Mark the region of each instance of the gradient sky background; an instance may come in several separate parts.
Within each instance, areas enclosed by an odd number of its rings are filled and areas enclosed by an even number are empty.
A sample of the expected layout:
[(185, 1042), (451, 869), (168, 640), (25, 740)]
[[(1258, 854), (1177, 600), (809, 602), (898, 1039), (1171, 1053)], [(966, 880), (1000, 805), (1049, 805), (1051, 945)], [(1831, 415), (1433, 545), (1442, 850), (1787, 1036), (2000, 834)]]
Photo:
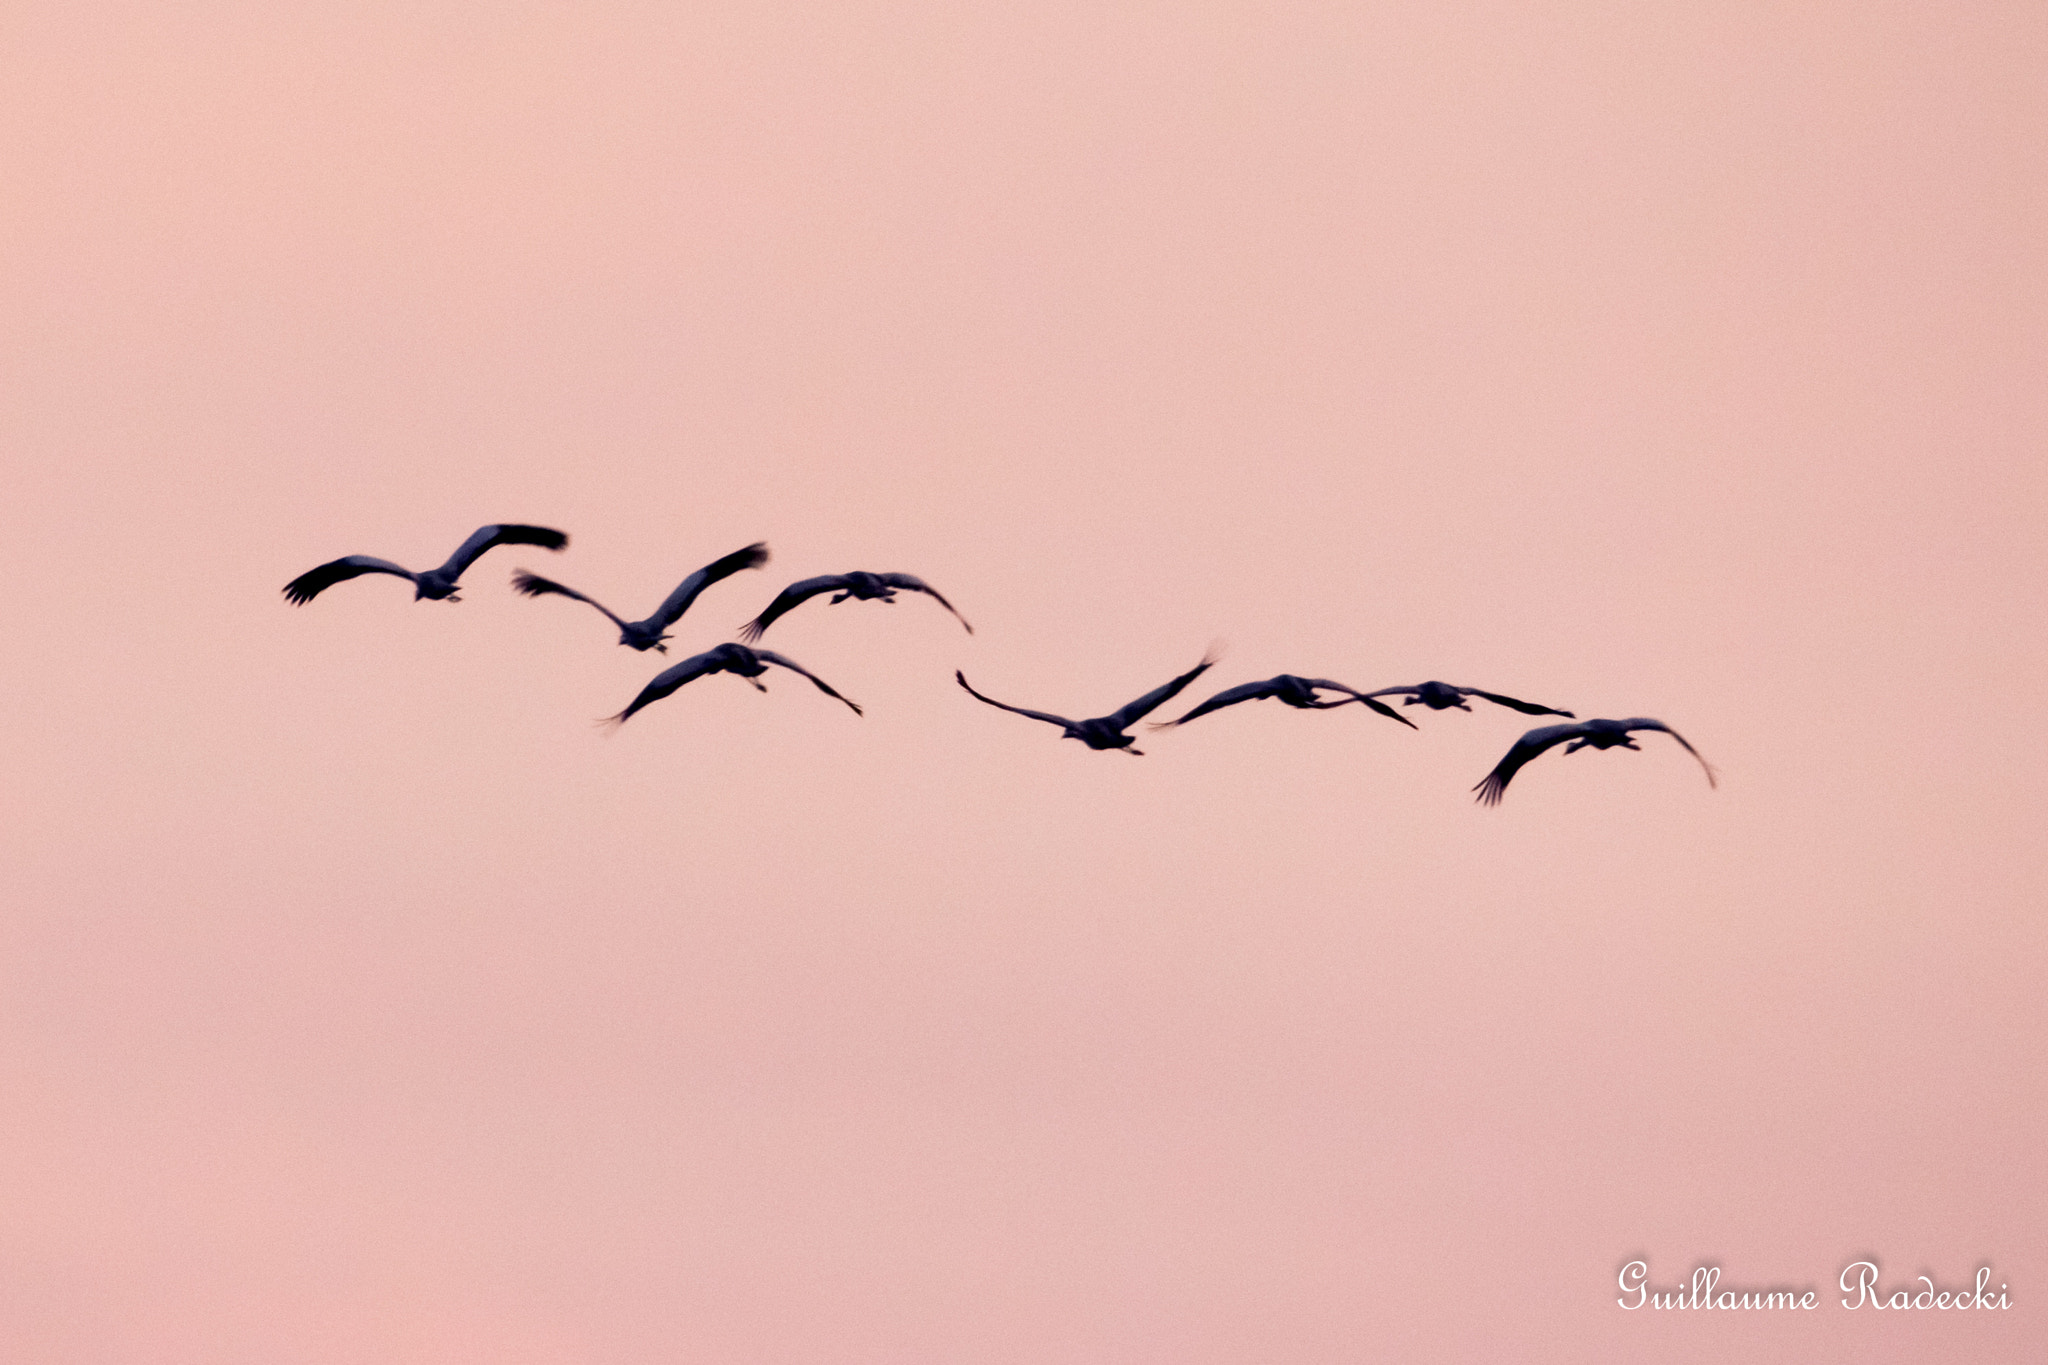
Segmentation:
[[(0, 21), (0, 552), (11, 580), (0, 616), (0, 1356), (47, 1362), (1132, 1362), (2020, 1360), (2048, 1334), (2044, 573), (2048, 503), (2048, 11), (2038, 4), (401, 4), (20, 5)], [(1290, 670), (1372, 687), (1446, 677), (1597, 715), (1665, 718), (1723, 770), (1717, 793), (1676, 744), (1542, 759), (1488, 812), (1468, 792), (1531, 720), (1496, 709), (1423, 715), (1416, 734), (1362, 713), (1244, 706), (1151, 741), (1137, 764), (973, 703), (949, 675), (1027, 707), (1099, 715), (1186, 668), (1219, 636), (1231, 647), (1196, 692)], [(759, 538), (774, 562), (706, 593), (673, 647), (708, 649), (796, 577), (860, 568), (922, 574), (978, 626), (971, 639), (930, 602), (805, 607), (768, 638), (868, 708), (861, 720), (791, 676), (697, 682), (606, 739), (592, 729), (659, 669), (584, 607), (509, 592), (523, 564), (641, 615), (696, 565)], [(447, 606), (375, 577), (290, 609), (282, 583), (347, 552), (432, 567), (480, 522), (562, 526), (568, 551), (494, 550)], [(1817, 1288), (1823, 1308), (1794, 1316), (1623, 1313), (1614, 1275), (1638, 1255), (1664, 1285), (1713, 1260), (1732, 1285)], [(1844, 1312), (1834, 1278), (1867, 1255), (1895, 1282), (2010, 1283), (2005, 1314)]]

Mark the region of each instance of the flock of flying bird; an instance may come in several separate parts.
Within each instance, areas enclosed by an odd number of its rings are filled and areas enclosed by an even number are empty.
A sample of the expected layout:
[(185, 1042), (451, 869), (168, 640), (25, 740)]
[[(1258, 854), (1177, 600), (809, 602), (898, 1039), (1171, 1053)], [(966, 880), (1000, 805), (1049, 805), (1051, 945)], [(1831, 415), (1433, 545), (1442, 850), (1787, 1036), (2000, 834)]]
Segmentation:
[[(1543, 726), (1526, 732), (1475, 789), (1484, 804), (1496, 804), (1520, 768), (1552, 747), (1639, 750), (1631, 732), (1656, 730), (1670, 735), (1700, 762), (1712, 786), (1717, 772), (1676, 730), (1653, 718), (1575, 720), (1573, 713), (1478, 689), (1434, 681), (1363, 692), (1333, 680), (1284, 674), (1222, 690), (1172, 721), (1147, 723), (1152, 730), (1167, 730), (1241, 702), (1270, 698), (1300, 709), (1329, 709), (1355, 703), (1414, 729), (1412, 722), (1378, 698), (1399, 695), (1405, 706), (1471, 711), (1467, 698), (1476, 697), (1525, 714), (1563, 716), (1574, 723)], [(696, 679), (718, 672), (733, 673), (765, 693), (760, 678), (771, 665), (794, 671), (859, 715), (862, 708), (787, 656), (755, 646), (775, 621), (811, 598), (830, 593), (833, 605), (850, 599), (894, 602), (897, 592), (919, 592), (934, 598), (971, 634), (972, 627), (935, 588), (910, 574), (856, 572), (813, 577), (792, 583), (738, 633), (745, 643), (729, 642), (683, 660), (656, 675), (624, 709), (601, 723), (614, 727)], [(302, 606), (331, 586), (365, 574), (383, 573), (411, 580), (417, 600), (458, 600), (458, 578), (485, 552), (499, 545), (533, 545), (560, 552), (569, 542), (566, 534), (549, 528), (515, 523), (479, 527), (439, 568), (416, 572), (375, 556), (351, 555), (323, 564), (293, 579), (282, 591), (289, 602)], [(573, 588), (522, 570), (512, 579), (516, 591), (531, 597), (557, 595), (586, 603), (618, 626), (622, 646), (665, 653), (668, 630), (715, 582), (768, 562), (768, 546), (759, 542), (722, 557), (688, 575), (647, 618), (630, 622)], [(957, 669), (955, 679), (970, 695), (990, 706), (1062, 727), (1062, 738), (1079, 740), (1092, 749), (1141, 754), (1127, 730), (1185, 689), (1217, 661), (1213, 648), (1196, 666), (1107, 715), (1080, 720), (1006, 704), (978, 692)]]

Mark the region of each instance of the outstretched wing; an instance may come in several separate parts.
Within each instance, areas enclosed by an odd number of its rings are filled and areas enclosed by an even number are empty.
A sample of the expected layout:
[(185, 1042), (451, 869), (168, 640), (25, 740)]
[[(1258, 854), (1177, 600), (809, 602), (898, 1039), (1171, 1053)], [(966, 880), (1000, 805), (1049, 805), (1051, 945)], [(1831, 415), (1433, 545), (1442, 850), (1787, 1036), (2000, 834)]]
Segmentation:
[(1272, 697), (1278, 689), (1277, 680), (1269, 680), (1241, 684), (1215, 694), (1177, 719), (1172, 721), (1147, 723), (1149, 729), (1162, 730), (1179, 726), (1200, 716), (1244, 701)]
[(711, 650), (681, 661), (656, 675), (623, 711), (600, 721), (600, 725), (615, 729), (642, 708), (669, 695), (682, 686), (702, 676), (723, 669), (725, 660), (718, 650)]
[(829, 696), (842, 701), (858, 715), (862, 714), (862, 707), (843, 696), (817, 676), (788, 658), (771, 651), (756, 650), (755, 654), (758, 659), (774, 664), (798, 673), (807, 678), (820, 690)]
[(757, 640), (775, 620), (812, 596), (844, 587), (848, 581), (845, 575), (824, 575), (796, 582), (784, 589), (761, 614), (743, 626), (739, 632), (740, 639), (750, 643)]
[(968, 683), (961, 671), (956, 670), (956, 680), (960, 686), (980, 701), (1003, 710), (1067, 728), (1073, 728), (1077, 723), (1057, 715), (1013, 706), (997, 701), (978, 692)]
[(1363, 699), (1394, 695), (1403, 695), (1412, 696), (1419, 695), (1421, 688), (1416, 685), (1407, 685), (1383, 688), (1371, 692), (1357, 694)]
[(521, 569), (517, 571), (513, 579), (515, 591), (531, 597), (546, 595), (561, 595), (590, 605), (605, 615), (624, 631), (626, 624), (617, 615), (592, 598), (566, 586)]
[(1475, 688), (1459, 687), (1458, 691), (1466, 695), (1476, 695), (1501, 706), (1527, 714), (1536, 715), (1554, 715), (1575, 718), (1574, 712), (1534, 704)]
[(1708, 778), (1711, 787), (1718, 788), (1717, 770), (1677, 732), (1660, 721), (1650, 718), (1631, 718), (1621, 723), (1628, 730), (1647, 729), (1661, 731), (1668, 734), (1678, 742), (1700, 763)]
[(968, 633), (973, 634), (973, 628), (943, 595), (922, 580), (912, 575), (900, 573), (883, 573), (875, 576), (883, 583), (893, 588), (921, 592), (931, 596), (959, 620)]
[(299, 576), (286, 585), (282, 591), (293, 605), (302, 605), (335, 584), (368, 573), (386, 573), (413, 580), (413, 573), (392, 562), (364, 555), (351, 555), (323, 564)]
[(767, 544), (758, 542), (723, 557), (690, 574), (674, 589), (643, 625), (662, 632), (690, 607), (705, 588), (742, 570), (761, 567), (770, 557)]
[(1131, 702), (1105, 718), (1119, 730), (1126, 728), (1181, 691), (1216, 662), (1221, 653), (1216, 646), (1212, 646), (1198, 665), (1167, 683)]
[[(1384, 716), (1414, 729), (1418, 728), (1404, 716), (1385, 704), (1374, 699), (1375, 694), (1366, 694), (1341, 683), (1325, 679), (1307, 679), (1312, 687), (1346, 694), (1353, 700)], [(1341, 705), (1349, 703), (1337, 702), (1326, 705)]]
[(1522, 767), (1546, 750), (1568, 739), (1586, 732), (1586, 722), (1577, 724), (1542, 727), (1526, 732), (1487, 776), (1475, 786), (1478, 802), (1489, 805), (1498, 804), (1507, 785)]
[(520, 524), (494, 524), (481, 527), (466, 540), (437, 571), (451, 583), (484, 552), (500, 544), (533, 544), (558, 552), (569, 542), (566, 534), (550, 528)]

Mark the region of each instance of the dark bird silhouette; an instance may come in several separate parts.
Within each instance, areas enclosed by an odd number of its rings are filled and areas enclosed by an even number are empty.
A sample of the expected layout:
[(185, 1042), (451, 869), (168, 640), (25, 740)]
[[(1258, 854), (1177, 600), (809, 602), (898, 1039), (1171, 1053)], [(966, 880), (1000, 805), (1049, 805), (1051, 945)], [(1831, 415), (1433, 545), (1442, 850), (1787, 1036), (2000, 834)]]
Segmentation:
[(480, 527), (439, 568), (416, 573), (389, 561), (363, 555), (346, 556), (309, 570), (286, 585), (282, 592), (292, 604), (302, 605), (337, 583), (369, 573), (385, 573), (409, 579), (415, 586), (415, 599), (458, 600), (457, 578), (482, 554), (500, 544), (534, 544), (558, 552), (569, 542), (566, 534), (550, 528), (518, 524), (494, 524)]
[(1403, 705), (1424, 705), (1433, 710), (1456, 708), (1468, 711), (1472, 709), (1463, 699), (1468, 696), (1477, 696), (1504, 707), (1532, 715), (1555, 715), (1573, 718), (1574, 712), (1534, 704), (1475, 688), (1455, 686), (1437, 681), (1429, 681), (1419, 685), (1383, 688), (1363, 695), (1370, 697), (1406, 695)]
[(956, 679), (962, 688), (981, 701), (994, 707), (1063, 727), (1062, 738), (1079, 740), (1094, 750), (1118, 749), (1139, 757), (1142, 752), (1131, 747), (1136, 738), (1122, 732), (1177, 694), (1216, 662), (1218, 651), (1213, 646), (1197, 666), (1106, 716), (1078, 721), (1053, 714), (1008, 705), (981, 694), (968, 683), (962, 672), (956, 670)]
[(830, 603), (837, 604), (848, 599), (894, 601), (896, 591), (915, 591), (929, 595), (956, 617), (968, 632), (973, 633), (972, 627), (939, 592), (912, 575), (900, 573), (857, 572), (819, 576), (796, 582), (785, 588), (763, 612), (739, 630), (740, 638), (751, 643), (757, 640), (774, 621), (811, 597), (826, 592), (836, 593)]
[[(1291, 707), (1306, 709), (1329, 709), (1357, 702), (1380, 714), (1415, 729), (1414, 724), (1388, 706), (1357, 690), (1335, 681), (1283, 674), (1267, 680), (1246, 683), (1221, 691), (1173, 721), (1148, 723), (1150, 729), (1161, 730), (1176, 727), (1208, 713), (1245, 701), (1274, 698)], [(1317, 695), (1318, 689), (1347, 694), (1340, 700), (1320, 700)]]
[(685, 612), (708, 586), (745, 569), (758, 568), (770, 559), (766, 543), (756, 543), (725, 556), (687, 576), (646, 620), (627, 622), (592, 598), (576, 590), (521, 569), (512, 580), (516, 591), (529, 596), (561, 595), (593, 606), (620, 628), (620, 643), (643, 652), (651, 648), (666, 654), (667, 629)]
[(1557, 744), (1570, 740), (1566, 754), (1584, 747), (1604, 750), (1617, 747), (1640, 751), (1629, 732), (1648, 729), (1669, 734), (1699, 761), (1705, 771), (1711, 787), (1718, 787), (1716, 770), (1682, 736), (1657, 719), (1637, 717), (1624, 720), (1592, 719), (1568, 725), (1555, 725), (1529, 730), (1515, 743), (1496, 767), (1473, 789), (1478, 792), (1477, 800), (1488, 805), (1498, 804), (1507, 785), (1523, 766)]
[(759, 691), (766, 692), (766, 687), (757, 680), (771, 664), (786, 668), (807, 678), (823, 693), (843, 702), (859, 716), (863, 708), (839, 693), (821, 679), (787, 657), (770, 651), (752, 649), (738, 643), (726, 643), (675, 664), (654, 677), (623, 711), (600, 722), (604, 726), (616, 728), (645, 706), (666, 697), (687, 683), (712, 673), (729, 672), (744, 678)]

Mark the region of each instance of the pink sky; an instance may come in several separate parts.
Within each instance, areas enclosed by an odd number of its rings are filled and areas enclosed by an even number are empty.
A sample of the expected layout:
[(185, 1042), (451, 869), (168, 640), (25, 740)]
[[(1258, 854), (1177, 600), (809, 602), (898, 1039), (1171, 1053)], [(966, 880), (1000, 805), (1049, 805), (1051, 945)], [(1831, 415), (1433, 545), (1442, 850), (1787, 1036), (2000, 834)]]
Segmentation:
[[(2037, 5), (481, 5), (23, 5), (0, 26), (0, 548), (0, 697), (0, 1358), (42, 1362), (690, 1362), (2023, 1361), (2046, 1339), (2047, 595), (2048, 11)], [(1490, 707), (1387, 721), (1248, 704), (1147, 741), (1137, 763), (975, 704), (949, 675), (1025, 707), (1100, 715), (1189, 666), (1220, 636), (1230, 652), (1189, 696), (1286, 670), (1376, 687), (1443, 677), (1601, 716), (1661, 716), (1722, 769), (1716, 792), (1676, 744), (1540, 759), (1487, 811), (1468, 792), (1532, 720)], [(859, 568), (921, 574), (977, 625), (970, 639), (933, 603), (807, 605), (768, 638), (867, 708), (860, 719), (791, 676), (698, 681), (606, 739), (592, 729), (666, 663), (723, 640), (793, 578)], [(430, 568), (484, 521), (562, 526), (568, 551), (493, 550), (450, 606), (371, 577), (290, 609), (283, 582), (347, 552)], [(760, 538), (775, 560), (704, 595), (664, 659), (624, 651), (595, 612), (507, 587), (528, 566), (639, 616), (692, 567)], [(1660, 1287), (1711, 1261), (1730, 1284), (1818, 1289), (1810, 1314), (1623, 1312), (1615, 1274), (1640, 1256)], [(2008, 1312), (1846, 1312), (1835, 1277), (1874, 1256), (1889, 1285), (2007, 1283)]]

